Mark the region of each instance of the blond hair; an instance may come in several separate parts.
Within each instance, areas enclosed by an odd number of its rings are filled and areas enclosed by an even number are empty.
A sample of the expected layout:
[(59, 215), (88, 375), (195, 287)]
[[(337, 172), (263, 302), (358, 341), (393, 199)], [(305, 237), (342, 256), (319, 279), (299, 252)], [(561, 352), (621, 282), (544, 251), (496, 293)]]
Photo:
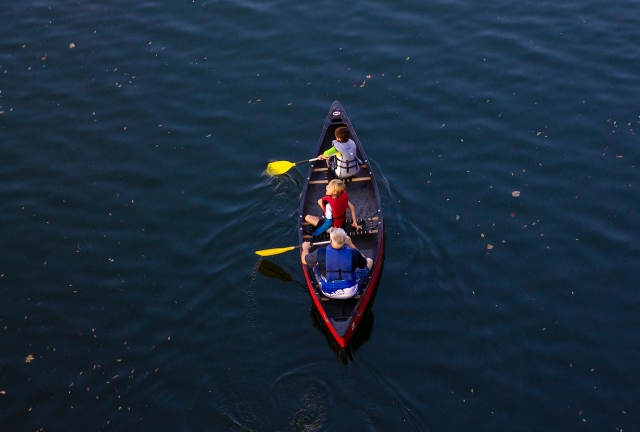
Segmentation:
[(328, 185), (329, 187), (329, 195), (338, 195), (338, 196), (344, 192), (345, 192), (346, 188), (345, 182), (339, 179), (335, 179), (330, 181)]
[(332, 244), (334, 244), (339, 248), (343, 247), (346, 241), (346, 236), (347, 238), (346, 232), (341, 228), (336, 228), (330, 233), (330, 237)]

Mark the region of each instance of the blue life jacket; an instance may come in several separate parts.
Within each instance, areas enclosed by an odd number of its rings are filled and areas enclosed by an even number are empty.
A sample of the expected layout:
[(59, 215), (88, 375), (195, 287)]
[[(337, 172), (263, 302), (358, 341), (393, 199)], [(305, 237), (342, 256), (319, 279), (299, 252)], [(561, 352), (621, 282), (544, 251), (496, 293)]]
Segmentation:
[(326, 248), (326, 254), (325, 258), (326, 264), (326, 274), (320, 282), (322, 291), (328, 294), (334, 293), (336, 291), (354, 287), (357, 283), (355, 271), (352, 265), (352, 251), (347, 245), (340, 249), (334, 249), (329, 244)]

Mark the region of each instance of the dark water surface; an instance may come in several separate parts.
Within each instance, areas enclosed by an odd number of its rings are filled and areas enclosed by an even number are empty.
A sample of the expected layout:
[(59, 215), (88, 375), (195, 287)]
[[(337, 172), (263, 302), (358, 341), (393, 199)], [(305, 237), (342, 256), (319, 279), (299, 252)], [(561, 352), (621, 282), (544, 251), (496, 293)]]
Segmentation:
[[(419, 430), (640, 431), (639, 245), (640, 3), (636, 0), (616, 2), (378, 2), (146, 1), (110, 2), (93, 0), (62, 3), (28, 0), (3, 4), (0, 37), (0, 431)], [(385, 210), (387, 250), (383, 277), (366, 331), (349, 353), (335, 353), (314, 316), (295, 252), (269, 257), (270, 274), (254, 250), (295, 244), (298, 202), (306, 166), (274, 179), (263, 174), (268, 161), (310, 158), (332, 100), (342, 102), (375, 168)]]

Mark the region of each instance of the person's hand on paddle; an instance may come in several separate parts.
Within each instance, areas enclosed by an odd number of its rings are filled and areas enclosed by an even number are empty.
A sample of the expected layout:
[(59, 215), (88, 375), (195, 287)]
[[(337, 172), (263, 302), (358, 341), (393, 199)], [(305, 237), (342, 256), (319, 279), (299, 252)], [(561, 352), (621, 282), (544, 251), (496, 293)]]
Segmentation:
[(307, 241), (305, 242), (303, 242), (301, 246), (302, 252), (305, 254), (309, 253), (311, 246), (311, 242)]
[(320, 155), (319, 155), (317, 159), (320, 160), (324, 160), (328, 158), (322, 154)]
[(301, 244), (301, 259), (302, 263), (306, 265), (306, 260), (305, 258), (307, 254), (309, 254), (311, 247), (311, 242), (307, 241)]

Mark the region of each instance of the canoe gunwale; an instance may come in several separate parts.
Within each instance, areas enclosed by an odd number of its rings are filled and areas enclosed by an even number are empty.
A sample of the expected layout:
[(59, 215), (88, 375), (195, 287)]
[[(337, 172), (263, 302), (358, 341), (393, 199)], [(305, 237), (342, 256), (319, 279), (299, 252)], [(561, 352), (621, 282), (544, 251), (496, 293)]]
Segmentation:
[[(356, 188), (366, 194), (370, 213), (375, 209), (375, 214), (362, 214), (356, 203), (359, 220), (364, 216), (377, 222), (376, 230), (363, 234), (361, 239), (354, 238), (354, 243), (362, 252), (361, 241), (369, 247), (365, 255), (374, 259), (374, 265), (362, 287), (359, 299), (331, 300), (325, 299), (315, 281), (312, 271), (302, 263), (302, 268), (308, 289), (316, 308), (329, 331), (342, 348), (346, 348), (353, 337), (369, 308), (380, 278), (384, 252), (384, 230), (383, 217), (379, 193), (370, 163), (347, 115), (338, 101), (334, 101), (325, 122), (319, 139), (313, 157), (320, 155), (333, 139), (333, 131), (340, 126), (347, 126), (355, 143), (363, 165), (354, 182), (347, 180), (347, 190), (352, 201), (352, 189), (348, 187)], [(301, 196), (298, 223), (298, 230), (300, 243), (307, 241), (303, 227), (304, 219), (305, 211), (313, 208), (307, 198), (310, 188), (315, 186), (315, 194), (312, 198), (316, 200), (320, 197), (316, 188), (327, 182), (315, 182), (311, 180), (328, 171), (324, 168), (325, 161), (315, 161), (309, 166)], [(348, 315), (339, 317), (341, 321), (337, 322), (328, 309), (341, 308), (348, 311)]]

